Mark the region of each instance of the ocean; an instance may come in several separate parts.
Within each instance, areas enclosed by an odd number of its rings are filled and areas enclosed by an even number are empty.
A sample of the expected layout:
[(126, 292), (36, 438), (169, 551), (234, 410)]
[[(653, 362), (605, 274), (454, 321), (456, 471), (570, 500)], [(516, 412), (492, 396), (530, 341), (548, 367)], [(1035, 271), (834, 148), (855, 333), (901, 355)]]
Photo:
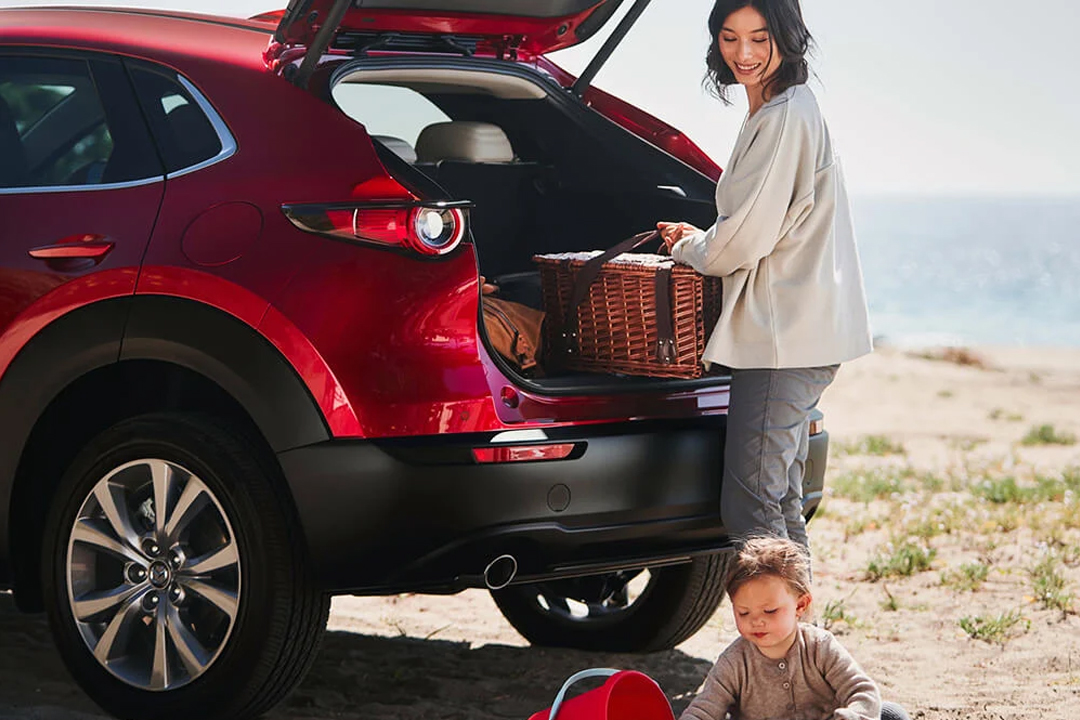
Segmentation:
[(852, 204), (874, 334), (893, 345), (910, 346), (983, 344), (1080, 347), (1080, 198), (945, 198), (855, 197)]

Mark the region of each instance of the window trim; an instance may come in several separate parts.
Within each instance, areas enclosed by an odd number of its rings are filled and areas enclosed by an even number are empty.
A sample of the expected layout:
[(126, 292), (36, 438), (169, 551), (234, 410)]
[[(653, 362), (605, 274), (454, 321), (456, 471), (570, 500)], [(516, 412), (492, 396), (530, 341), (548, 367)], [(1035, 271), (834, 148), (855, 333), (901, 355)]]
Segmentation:
[(212, 157), (176, 171), (164, 174), (166, 180), (172, 179), (196, 172), (226, 160), (236, 153), (238, 146), (235, 138), (224, 121), (206, 97), (185, 76), (175, 72), (175, 79), (183, 86), (206, 116), (217, 134), (222, 147), (218, 154)]
[[(80, 50), (61, 48), (27, 47), (7, 45), (0, 45), (0, 54), (12, 57), (37, 58), (54, 58), (66, 60), (78, 60), (86, 63), (90, 82), (96, 85), (100, 80), (95, 73), (94, 62), (103, 59), (123, 63), (126, 58), (106, 52)], [(141, 178), (111, 183), (68, 185), (28, 185), (0, 188), (0, 196), (31, 194), (45, 194), (106, 191), (139, 187), (165, 181), (166, 176), (163, 172)], [(99, 91), (98, 96), (100, 102), (104, 102)], [(48, 112), (54, 111), (57, 106), (53, 106)], [(133, 94), (132, 101), (137, 102)], [(136, 92), (132, 86), (131, 93)], [(45, 116), (38, 119), (39, 123)], [(67, 102), (67, 98), (60, 102)], [(148, 139), (153, 142), (152, 136)]]
[(10, 188), (0, 188), (0, 195), (36, 194), (53, 193), (87, 192), (111, 190), (132, 188), (159, 182), (164, 182), (167, 177), (163, 175), (159, 175), (137, 180), (103, 184), (58, 186), (54, 185), (46, 186), (21, 186)]

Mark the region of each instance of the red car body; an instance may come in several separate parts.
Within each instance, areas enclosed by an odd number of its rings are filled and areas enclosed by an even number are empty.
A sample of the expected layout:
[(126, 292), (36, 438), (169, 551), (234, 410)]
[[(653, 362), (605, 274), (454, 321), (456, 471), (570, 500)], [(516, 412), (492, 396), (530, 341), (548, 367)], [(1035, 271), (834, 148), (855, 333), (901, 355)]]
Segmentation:
[[(443, 63), (430, 38), (468, 39), (461, 60), (485, 71), (513, 72), (567, 91), (550, 102), (589, 117), (601, 131), (686, 180), (675, 201), (708, 223), (719, 168), (678, 131), (597, 88), (582, 86), (543, 55), (593, 34), (618, 2), (556, 0), (551, 11), (529, 14), (543, 2), (525, 0), (522, 12), (483, 12), (499, 3), (468, 0), (469, 11), (420, 11), (399, 0), (353, 6), (337, 0), (295, 1), (288, 10), (251, 21), (138, 10), (38, 9), (0, 11), (0, 69), (49, 57), (88, 63), (103, 95), (110, 127), (123, 103), (136, 108), (135, 92), (120, 88), (136, 69), (178, 77), (216, 130), (222, 148), (203, 163), (130, 181), (89, 185), (0, 183), (0, 500), (0, 587), (12, 587), (22, 608), (50, 604), (45, 533), (65, 473), (86, 445), (117, 424), (148, 413), (184, 411), (212, 415), (250, 439), (285, 482), (280, 492), (299, 531), (301, 553), (318, 593), (449, 592), (482, 584), (498, 557), (515, 558), (507, 580), (522, 585), (681, 563), (712, 556), (730, 542), (717, 520), (723, 426), (728, 400), (727, 378), (549, 386), (518, 376), (486, 345), (480, 321), (482, 254), (468, 232), (443, 253), (426, 255), (402, 244), (342, 240), (324, 227), (303, 227), (303, 208), (347, 208), (357, 218), (426, 207), (452, 207), (393, 170), (373, 139), (327, 96), (343, 66), (361, 60)], [(807, 513), (819, 501), (826, 435), (815, 431), (807, 484)], [(128, 148), (155, 146), (167, 164), (155, 125), (143, 129), (131, 112)], [(122, 689), (95, 692), (94, 698), (116, 713), (126, 707)], [(340, 46), (351, 31), (353, 43), (375, 36), (391, 43), (363, 53)], [(421, 50), (392, 46), (400, 37), (425, 39)], [(240, 712), (253, 713), (277, 700), (287, 687)], [(583, 582), (560, 590), (567, 597), (594, 592)], [(14, 125), (26, 144), (32, 131)], [(715, 581), (707, 602), (719, 600)]]

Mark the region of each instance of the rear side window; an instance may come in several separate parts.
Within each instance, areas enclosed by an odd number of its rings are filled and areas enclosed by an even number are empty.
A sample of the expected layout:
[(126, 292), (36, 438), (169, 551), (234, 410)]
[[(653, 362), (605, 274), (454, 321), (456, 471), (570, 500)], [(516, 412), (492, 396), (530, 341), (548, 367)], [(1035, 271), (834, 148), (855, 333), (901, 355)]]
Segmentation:
[(141, 104), (162, 157), (167, 172), (174, 173), (215, 158), (223, 152), (222, 140), (210, 119), (175, 74), (167, 70), (136, 65), (131, 67), (131, 74)]
[(94, 185), (105, 182), (106, 171), (114, 153), (114, 139), (88, 63), (83, 60), (56, 58), (0, 56), (0, 159), (0, 188)]

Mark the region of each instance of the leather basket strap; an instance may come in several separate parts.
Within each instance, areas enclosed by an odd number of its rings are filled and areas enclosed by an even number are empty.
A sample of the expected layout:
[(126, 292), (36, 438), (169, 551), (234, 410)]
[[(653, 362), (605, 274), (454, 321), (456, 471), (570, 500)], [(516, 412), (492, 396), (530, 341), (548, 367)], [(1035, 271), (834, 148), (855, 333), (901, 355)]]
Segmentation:
[(672, 319), (672, 311), (670, 295), (672, 269), (666, 267), (658, 270), (655, 279), (655, 296), (657, 331), (658, 333), (657, 360), (664, 364), (674, 364), (676, 360), (676, 352)]

